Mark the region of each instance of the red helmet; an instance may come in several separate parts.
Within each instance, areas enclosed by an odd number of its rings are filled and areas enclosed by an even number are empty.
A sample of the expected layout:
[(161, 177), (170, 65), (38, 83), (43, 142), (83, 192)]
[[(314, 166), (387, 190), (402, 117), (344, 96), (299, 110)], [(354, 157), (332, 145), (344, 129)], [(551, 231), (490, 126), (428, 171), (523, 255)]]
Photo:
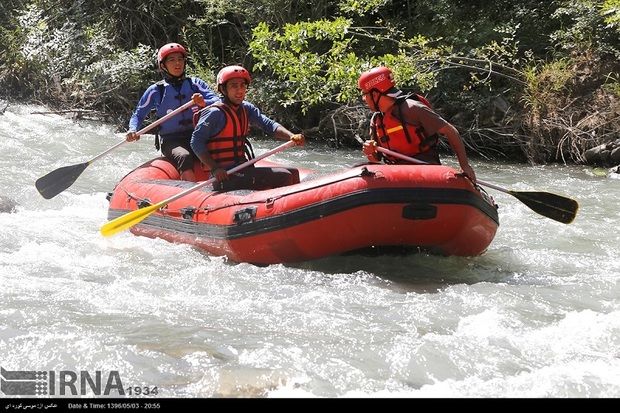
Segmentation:
[(182, 53), (185, 58), (189, 57), (188, 56), (186, 49), (181, 45), (177, 43), (168, 43), (160, 48), (157, 56), (159, 64), (163, 63), (165, 59), (169, 54), (174, 53)]
[(228, 81), (234, 78), (244, 78), (249, 86), (251, 82), (251, 79), (249, 73), (246, 69), (241, 66), (235, 65), (227, 66), (221, 69), (217, 75), (216, 82), (218, 88), (224, 84)]
[(393, 73), (389, 68), (382, 66), (376, 67), (365, 72), (361, 75), (358, 81), (358, 85), (362, 92), (366, 93), (374, 89), (379, 91), (381, 93), (385, 93), (395, 87), (395, 83)]

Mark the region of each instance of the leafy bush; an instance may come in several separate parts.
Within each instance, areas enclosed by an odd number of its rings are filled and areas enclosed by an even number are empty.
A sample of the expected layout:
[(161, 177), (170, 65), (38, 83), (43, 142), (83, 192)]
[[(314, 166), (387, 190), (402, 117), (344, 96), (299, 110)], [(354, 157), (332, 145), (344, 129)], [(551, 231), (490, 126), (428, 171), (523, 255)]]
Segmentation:
[[(214, 86), (215, 73), (226, 64), (242, 64), (251, 71), (254, 81), (247, 97), (281, 122), (312, 134), (316, 139), (357, 145), (354, 136), (365, 132), (370, 113), (360, 101), (356, 80), (365, 69), (382, 64), (392, 67), (401, 90), (427, 94), (436, 108), (461, 131), (469, 148), (479, 155), (542, 162), (581, 162), (583, 149), (617, 132), (615, 123), (619, 86), (620, 0), (593, 1), (477, 0), (422, 0), (411, 2), (392, 0), (319, 0), (309, 3), (287, 0), (152, 0), (142, 1), (4, 0), (0, 6), (0, 45), (0, 88), (7, 97), (35, 99), (60, 109), (89, 109), (111, 117), (123, 128), (144, 88), (161, 77), (153, 56), (160, 46), (173, 40), (186, 45), (192, 59), (187, 72), (201, 77)], [(593, 112), (604, 114), (601, 118), (589, 116)]]

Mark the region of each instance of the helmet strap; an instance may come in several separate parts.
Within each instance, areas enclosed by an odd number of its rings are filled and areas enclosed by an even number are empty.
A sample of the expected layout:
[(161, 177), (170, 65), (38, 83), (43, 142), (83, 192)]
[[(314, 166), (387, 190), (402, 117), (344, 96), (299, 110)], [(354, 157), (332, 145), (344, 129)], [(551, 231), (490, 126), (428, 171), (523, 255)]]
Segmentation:
[(178, 77), (172, 76), (166, 68), (164, 63), (162, 61), (159, 66), (161, 71), (164, 73), (164, 77), (167, 82), (171, 84), (180, 83), (186, 78), (186, 72), (185, 68), (180, 77)]
[[(378, 112), (379, 110), (379, 101), (380, 99), (383, 95), (383, 93), (382, 93), (377, 90), (375, 91), (379, 92), (377, 94), (373, 93), (372, 92), (371, 98), (375, 107)], [(376, 99), (375, 97), (376, 94)]]

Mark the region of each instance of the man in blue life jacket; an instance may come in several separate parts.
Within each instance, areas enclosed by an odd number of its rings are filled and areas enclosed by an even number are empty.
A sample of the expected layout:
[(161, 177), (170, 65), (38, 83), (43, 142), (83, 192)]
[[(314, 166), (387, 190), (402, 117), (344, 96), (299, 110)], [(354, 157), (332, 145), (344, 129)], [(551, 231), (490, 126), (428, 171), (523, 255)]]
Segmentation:
[(134, 141), (140, 138), (135, 132), (140, 129), (146, 117), (151, 110), (155, 109), (157, 118), (161, 118), (191, 100), (198, 104), (163, 122), (159, 127), (156, 147), (161, 150), (161, 153), (175, 164), (182, 180), (197, 182), (194, 170), (195, 155), (191, 149), (190, 141), (193, 130), (193, 114), (201, 107), (217, 102), (219, 98), (203, 79), (195, 77), (186, 77), (186, 66), (188, 54), (185, 48), (177, 43), (169, 43), (159, 49), (157, 58), (158, 66), (165, 76), (163, 80), (152, 85), (145, 91), (130, 119), (126, 137), (127, 141)]

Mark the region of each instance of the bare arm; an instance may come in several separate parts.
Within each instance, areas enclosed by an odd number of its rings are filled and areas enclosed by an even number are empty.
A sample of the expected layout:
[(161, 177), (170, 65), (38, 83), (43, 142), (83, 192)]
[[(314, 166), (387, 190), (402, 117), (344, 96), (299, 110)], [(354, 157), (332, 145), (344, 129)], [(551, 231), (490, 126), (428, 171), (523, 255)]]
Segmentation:
[(469, 163), (464, 144), (460, 134), (456, 128), (448, 123), (438, 130), (438, 132), (444, 135), (448, 138), (449, 143), (456, 155), (460, 166), (463, 172), (468, 175), (471, 180), (475, 183), (476, 179), (475, 173), (473, 169), (469, 164)]

